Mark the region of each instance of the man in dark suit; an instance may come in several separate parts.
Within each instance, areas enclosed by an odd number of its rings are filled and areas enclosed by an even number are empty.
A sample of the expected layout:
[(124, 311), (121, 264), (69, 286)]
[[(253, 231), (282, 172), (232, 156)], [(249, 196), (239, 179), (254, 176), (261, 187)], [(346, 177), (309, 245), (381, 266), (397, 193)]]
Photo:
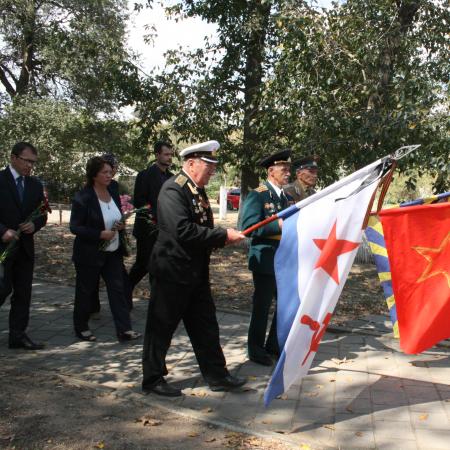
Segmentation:
[[(43, 349), (44, 345), (33, 342), (25, 333), (28, 326), (34, 264), (34, 244), (33, 235), (46, 224), (47, 216), (41, 216), (29, 222), (25, 222), (33, 211), (37, 209), (44, 200), (43, 186), (37, 179), (31, 176), (32, 169), (37, 160), (37, 150), (28, 142), (18, 142), (12, 147), (10, 165), (0, 172), (0, 252), (3, 252), (10, 242), (18, 240), (14, 250), (4, 263), (4, 281), (0, 287), (0, 307), (12, 291), (9, 319), (9, 348), (23, 348), (29, 350), (36, 350)], [(22, 233), (18, 236), (18, 229)]]
[[(278, 220), (270, 223), (254, 231), (251, 235), (251, 242), (249, 250), (249, 268), (253, 274), (254, 292), (251, 319), (248, 334), (248, 349), (249, 359), (256, 363), (268, 366), (272, 365), (271, 355), (277, 357), (279, 353), (276, 330), (276, 315), (274, 315), (267, 340), (266, 334), (269, 312), (272, 301), (276, 296), (276, 283), (274, 271), (274, 257), (280, 241), (282, 221)], [(259, 165), (267, 169), (267, 181), (249, 193), (243, 205), (242, 220), (242, 228), (246, 229), (286, 208), (288, 204), (288, 200), (281, 187), (289, 181), (290, 167), (290, 150), (285, 150), (261, 159)]]
[(179, 155), (184, 159), (183, 170), (176, 176), (167, 181), (162, 188), (158, 203), (158, 221), (159, 233), (152, 254), (149, 267), (152, 277), (152, 286), (146, 325), (143, 359), (143, 391), (166, 396), (180, 396), (182, 391), (166, 383), (164, 376), (168, 374), (165, 359), (173, 334), (182, 319), (191, 342), (203, 377), (213, 391), (228, 391), (243, 385), (245, 380), (234, 377), (228, 372), (219, 337), (219, 330), (209, 283), (209, 263), (211, 250), (241, 241), (245, 236), (233, 229), (214, 228), (213, 214), (204, 188), (215, 171), (217, 161), (214, 154), (219, 146), (218, 141), (209, 141), (183, 150)]
[(132, 292), (135, 287), (148, 272), (148, 264), (153, 247), (157, 237), (157, 201), (162, 185), (173, 175), (169, 170), (170, 165), (172, 164), (173, 150), (170, 143), (162, 141), (157, 141), (154, 146), (154, 150), (156, 161), (146, 169), (138, 173), (135, 183), (134, 194), (134, 205), (137, 209), (150, 203), (152, 217), (145, 213), (136, 214), (133, 235), (136, 239), (136, 260), (129, 273), (130, 288)]

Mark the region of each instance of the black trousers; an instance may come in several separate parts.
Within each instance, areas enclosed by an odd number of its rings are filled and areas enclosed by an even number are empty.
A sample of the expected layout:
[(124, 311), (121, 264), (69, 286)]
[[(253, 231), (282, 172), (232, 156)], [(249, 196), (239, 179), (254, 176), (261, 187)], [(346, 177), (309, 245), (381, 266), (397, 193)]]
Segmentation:
[(148, 311), (145, 334), (143, 357), (143, 387), (150, 387), (159, 379), (168, 373), (165, 362), (166, 355), (170, 345), (172, 337), (178, 325), (182, 319), (190, 340), (202, 374), (206, 381), (222, 378), (228, 374), (225, 360), (220, 343), (219, 332), (215, 306), (210, 291), (209, 280), (195, 286), (178, 284), (154, 278), (152, 282), (151, 295)]
[(34, 264), (34, 260), (19, 245), (12, 255), (4, 262), (4, 275), (3, 282), (0, 287), (0, 307), (5, 302), (8, 296), (12, 293), (10, 301), (11, 305), (9, 316), (9, 332), (11, 337), (16, 338), (20, 338), (26, 330), (29, 322), (29, 314), (31, 298)]
[(78, 333), (89, 329), (88, 321), (92, 310), (92, 301), (93, 295), (98, 288), (98, 282), (100, 275), (104, 279), (106, 286), (110, 306), (117, 333), (122, 333), (131, 329), (131, 323), (129, 309), (127, 303), (125, 289), (123, 279), (123, 257), (117, 252), (106, 252), (105, 262), (101, 267), (91, 266), (75, 263), (76, 275), (76, 285), (74, 311), (73, 319), (75, 331)]
[[(129, 276), (126, 270), (125, 265), (123, 265), (123, 269), (122, 271), (125, 291), (128, 308), (131, 311), (133, 307), (132, 296), (132, 291), (130, 287)], [(91, 313), (99, 313), (101, 308), (100, 303), (99, 295), (100, 281), (100, 276), (97, 283), (96, 290), (92, 293), (91, 306)]]
[(143, 278), (149, 271), (149, 263), (150, 257), (158, 234), (159, 233), (155, 232), (143, 238), (141, 237), (136, 239), (136, 259), (134, 264), (131, 268), (129, 274), (129, 282), (131, 293), (135, 287)]
[(248, 334), (248, 353), (250, 357), (257, 357), (267, 353), (278, 354), (279, 352), (276, 329), (276, 311), (273, 317), (268, 337), (266, 342), (266, 333), (270, 307), (277, 294), (275, 275), (269, 274), (264, 274), (253, 272), (253, 277), (254, 289), (252, 311)]

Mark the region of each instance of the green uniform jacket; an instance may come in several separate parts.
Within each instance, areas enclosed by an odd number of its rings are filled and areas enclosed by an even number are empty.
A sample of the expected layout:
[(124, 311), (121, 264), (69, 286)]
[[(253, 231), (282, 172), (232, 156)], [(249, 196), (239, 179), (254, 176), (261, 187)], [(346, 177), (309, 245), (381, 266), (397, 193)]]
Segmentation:
[(296, 203), (312, 195), (316, 192), (312, 187), (304, 187), (297, 179), (295, 181), (287, 185), (283, 186), (284, 192), (292, 198), (294, 203)]
[[(254, 272), (265, 274), (274, 274), (274, 258), (275, 252), (278, 247), (281, 236), (281, 230), (277, 220), (276, 220), (256, 230), (250, 235), (251, 241), (248, 257), (249, 259), (249, 269)], [(250, 192), (245, 200), (243, 207), (242, 220), (242, 229), (244, 230), (253, 225), (277, 213), (288, 206), (286, 198), (280, 199), (269, 182), (264, 182), (261, 186)]]

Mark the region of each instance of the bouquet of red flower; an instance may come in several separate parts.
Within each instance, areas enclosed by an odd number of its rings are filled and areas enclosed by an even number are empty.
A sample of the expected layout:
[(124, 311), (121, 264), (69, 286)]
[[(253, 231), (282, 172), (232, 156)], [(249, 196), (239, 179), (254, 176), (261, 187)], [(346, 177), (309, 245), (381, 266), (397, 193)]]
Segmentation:
[[(40, 217), (44, 216), (51, 212), (51, 209), (49, 205), (47, 197), (45, 197), (45, 200), (41, 202), (41, 203), (30, 215), (24, 222), (31, 222), (36, 219)], [(17, 244), (17, 240), (15, 239), (10, 241), (4, 251), (0, 255), (0, 264), (3, 264), (6, 260), (11, 254)], [(16, 234), (18, 239), (23, 232), (19, 229)]]
[[(135, 208), (130, 202), (131, 196), (125, 194), (120, 196), (121, 206), (121, 211), (122, 215), (121, 222), (125, 224), (127, 219), (134, 214), (146, 212), (148, 213), (150, 210), (150, 205), (146, 205), (140, 208)], [(123, 245), (125, 249), (125, 254), (128, 255), (129, 253), (129, 240), (125, 229), (120, 238)], [(110, 242), (105, 240), (103, 240), (100, 245), (100, 250), (103, 251), (107, 248)]]

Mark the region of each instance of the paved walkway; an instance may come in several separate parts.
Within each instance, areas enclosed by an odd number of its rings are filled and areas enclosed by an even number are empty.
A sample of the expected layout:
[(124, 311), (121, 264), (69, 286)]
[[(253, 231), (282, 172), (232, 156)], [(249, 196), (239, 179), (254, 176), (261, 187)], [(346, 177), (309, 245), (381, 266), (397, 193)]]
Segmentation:
[[(153, 395), (144, 396), (140, 394), (142, 341), (130, 345), (118, 343), (115, 339), (111, 316), (103, 292), (101, 321), (92, 321), (92, 328), (99, 341), (95, 343), (78, 342), (71, 328), (73, 288), (35, 282), (30, 334), (33, 339), (47, 341), (46, 351), (30, 352), (7, 349), (7, 304), (0, 310), (0, 364), (11, 363), (61, 374), (114, 389), (117, 395), (159, 406), (203, 420), (260, 435), (274, 437), (304, 448), (351, 448), (406, 449), (450, 449), (450, 349), (436, 348), (417, 356), (405, 355), (400, 352), (385, 323), (385, 317), (376, 316), (352, 323), (353, 333), (326, 333), (310, 373), (303, 381), (265, 409), (262, 403), (263, 394), (270, 375), (270, 369), (250, 363), (246, 357), (246, 337), (249, 315), (218, 312), (222, 340), (229, 367), (233, 373), (248, 377), (248, 382), (242, 393), (214, 393), (208, 390), (200, 376), (189, 342), (182, 328), (175, 335), (168, 358), (169, 379), (184, 389), (185, 397), (177, 399), (166, 399)], [(132, 313), (135, 330), (144, 331), (147, 300), (137, 299)]]

